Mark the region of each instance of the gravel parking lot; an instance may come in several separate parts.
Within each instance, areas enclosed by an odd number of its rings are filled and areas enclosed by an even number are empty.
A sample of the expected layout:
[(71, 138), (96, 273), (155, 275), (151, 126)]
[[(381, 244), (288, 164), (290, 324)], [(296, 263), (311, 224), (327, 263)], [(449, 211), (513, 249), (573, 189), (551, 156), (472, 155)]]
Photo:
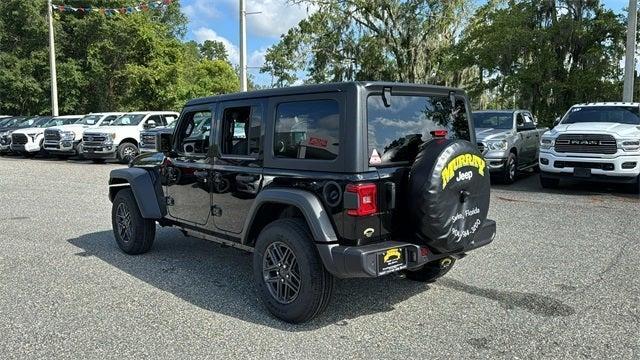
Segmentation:
[(596, 186), (574, 186), (551, 192), (540, 189), (536, 176), (529, 176), (510, 186), (494, 186), (490, 216), (498, 222), (498, 235), (493, 244), (472, 253), (436, 284), (426, 285), (392, 277), (369, 280), (339, 280), (327, 311), (314, 322), (297, 327), (274, 320), (260, 304), (251, 286), (250, 255), (209, 242), (185, 237), (177, 230), (159, 229), (154, 247), (149, 254), (133, 257), (120, 252), (112, 237), (106, 181), (110, 170), (122, 165), (9, 157), (0, 157), (0, 353), (3, 358), (280, 358), (512, 358), (640, 358), (640, 201), (636, 195)]

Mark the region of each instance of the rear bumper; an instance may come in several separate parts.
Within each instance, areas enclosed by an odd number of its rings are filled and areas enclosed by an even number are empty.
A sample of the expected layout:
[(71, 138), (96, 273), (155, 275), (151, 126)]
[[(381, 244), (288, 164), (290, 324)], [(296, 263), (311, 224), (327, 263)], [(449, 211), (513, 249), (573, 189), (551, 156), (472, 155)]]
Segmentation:
[[(336, 244), (316, 244), (325, 268), (336, 277), (344, 278), (376, 277), (406, 269), (415, 269), (427, 263), (446, 257), (458, 258), (464, 256), (464, 252), (436, 254), (426, 247), (406, 242), (394, 241), (387, 241), (363, 246), (343, 246)], [(378, 267), (378, 254), (393, 248), (402, 248), (406, 249), (407, 264), (392, 271), (379, 274)], [(492, 220), (486, 220), (476, 235), (473, 244), (464, 251), (469, 251), (486, 245), (493, 241), (496, 233), (496, 223)], [(420, 250), (423, 248), (427, 249), (427, 251)]]

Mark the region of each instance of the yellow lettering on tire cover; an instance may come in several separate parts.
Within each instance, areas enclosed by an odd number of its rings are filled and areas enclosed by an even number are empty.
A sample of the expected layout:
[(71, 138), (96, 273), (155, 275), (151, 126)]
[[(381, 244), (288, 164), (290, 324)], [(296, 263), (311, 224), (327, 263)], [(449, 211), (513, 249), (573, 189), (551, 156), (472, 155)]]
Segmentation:
[(460, 155), (449, 161), (445, 167), (443, 168), (441, 176), (442, 180), (442, 189), (445, 189), (447, 185), (454, 176), (456, 171), (461, 168), (466, 167), (471, 167), (476, 169), (479, 175), (484, 176), (485, 168), (486, 165), (485, 160), (474, 154), (466, 153)]

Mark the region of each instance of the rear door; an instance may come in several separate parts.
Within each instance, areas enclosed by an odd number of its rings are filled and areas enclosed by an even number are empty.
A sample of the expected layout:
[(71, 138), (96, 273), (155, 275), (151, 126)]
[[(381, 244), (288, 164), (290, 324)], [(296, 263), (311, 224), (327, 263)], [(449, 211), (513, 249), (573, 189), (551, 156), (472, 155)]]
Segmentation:
[(262, 149), (263, 129), (263, 120), (265, 116), (266, 106), (263, 100), (245, 100), (221, 103), (218, 110), (217, 137), (218, 151), (215, 159), (212, 180), (212, 211), (215, 216), (214, 222), (217, 229), (234, 234), (240, 234), (250, 208), (262, 185), (263, 177), (262, 165), (263, 161)]
[(378, 201), (380, 213), (380, 237), (394, 240), (399, 236), (405, 236), (411, 227), (407, 225), (407, 220), (411, 218), (411, 210), (407, 205), (408, 174), (418, 152), (420, 145), (443, 136), (452, 139), (463, 139), (469, 141), (475, 141), (472, 135), (473, 130), (470, 120), (468, 102), (464, 96), (456, 95), (454, 106), (447, 91), (428, 93), (413, 91), (402, 92), (402, 88), (394, 89), (386, 107), (381, 93), (375, 92), (369, 94), (365, 100), (367, 113), (368, 156), (370, 169), (377, 170), (379, 175), (378, 186)]
[(210, 194), (211, 188), (211, 173), (213, 165), (210, 149), (212, 129), (211, 125), (214, 112), (214, 105), (208, 105), (189, 108), (185, 108), (174, 133), (174, 156), (165, 159), (165, 181), (168, 198), (168, 211), (171, 216), (182, 221), (201, 225), (206, 224), (210, 213), (211, 198)]

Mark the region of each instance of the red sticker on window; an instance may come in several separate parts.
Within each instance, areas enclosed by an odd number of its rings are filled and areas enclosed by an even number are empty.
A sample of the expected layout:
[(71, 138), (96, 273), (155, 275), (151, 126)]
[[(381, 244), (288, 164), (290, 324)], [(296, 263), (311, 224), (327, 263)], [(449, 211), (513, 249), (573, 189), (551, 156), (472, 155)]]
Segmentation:
[(328, 143), (327, 140), (314, 137), (310, 137), (309, 140), (309, 144), (310, 146), (321, 147), (326, 148)]

